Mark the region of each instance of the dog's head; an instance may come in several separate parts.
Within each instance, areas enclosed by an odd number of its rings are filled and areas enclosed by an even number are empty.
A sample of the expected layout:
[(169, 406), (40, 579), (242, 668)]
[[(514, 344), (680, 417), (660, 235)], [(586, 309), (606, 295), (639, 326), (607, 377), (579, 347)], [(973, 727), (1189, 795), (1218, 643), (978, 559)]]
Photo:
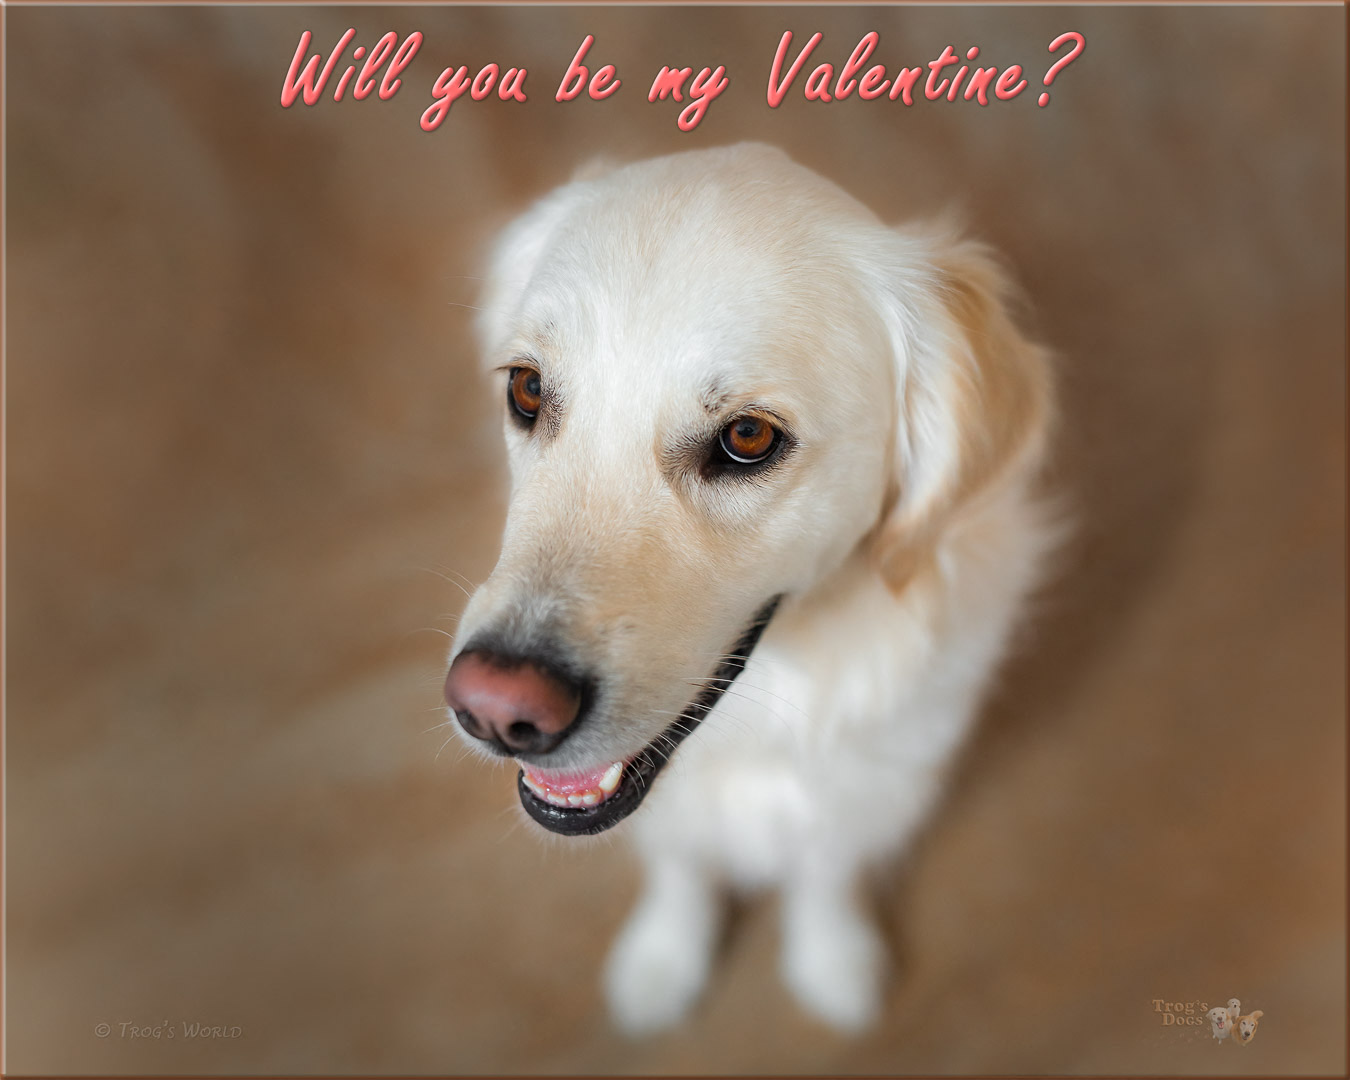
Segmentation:
[(1254, 1010), (1251, 1014), (1238, 1018), (1235, 1034), (1239, 1042), (1243, 1044), (1249, 1043), (1255, 1035), (1259, 1020), (1263, 1015), (1263, 1010)]
[(479, 324), (489, 366), (498, 384), (511, 465), (512, 494), (499, 563), (463, 612), (446, 687), (447, 703), (480, 747), (519, 758), (521, 802), (538, 822), (561, 833), (599, 832), (637, 806), (662, 763), (736, 675), (777, 606), (807, 593), (857, 552), (897, 591), (924, 567), (962, 510), (1034, 462), (1046, 422), (1047, 382), (1043, 356), (1018, 335), (1005, 311), (1001, 277), (982, 250), (949, 234), (893, 231), (841, 190), (772, 149), (753, 145), (675, 155), (591, 176), (554, 191), (504, 231), (492, 260)]
[(1215, 1030), (1220, 1032), (1228, 1030), (1229, 1025), (1229, 1018), (1226, 1008), (1222, 1006), (1215, 1006), (1209, 1010), (1207, 1015), (1213, 1025)]
[(1229, 1014), (1230, 1020), (1235, 1021), (1240, 1014), (1240, 1009), (1241, 1005), (1240, 1000), (1236, 998), (1228, 999), (1227, 1010)]

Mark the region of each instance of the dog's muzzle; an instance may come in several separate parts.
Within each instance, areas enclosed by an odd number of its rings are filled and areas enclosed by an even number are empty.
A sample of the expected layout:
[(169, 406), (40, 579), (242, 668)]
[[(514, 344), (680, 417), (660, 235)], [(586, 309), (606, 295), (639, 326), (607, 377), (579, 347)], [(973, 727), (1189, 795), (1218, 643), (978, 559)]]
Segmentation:
[[(613, 827), (634, 811), (651, 789), (653, 781), (682, 741), (689, 736), (744, 668), (783, 598), (779, 594), (761, 608), (738, 641), (706, 681), (699, 693), (667, 729), (630, 760), (603, 765), (592, 772), (549, 781), (549, 775), (521, 770), (516, 780), (522, 805), (531, 818), (546, 829), (562, 835), (594, 835)], [(566, 713), (566, 701), (559, 705), (559, 715)]]

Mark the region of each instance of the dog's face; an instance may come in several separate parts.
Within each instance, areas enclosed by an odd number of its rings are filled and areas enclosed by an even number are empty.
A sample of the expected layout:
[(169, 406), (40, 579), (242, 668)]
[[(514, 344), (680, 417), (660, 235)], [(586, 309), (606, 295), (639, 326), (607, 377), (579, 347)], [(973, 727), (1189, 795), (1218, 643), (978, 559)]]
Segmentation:
[(1222, 1032), (1228, 1030), (1228, 1014), (1226, 1008), (1222, 1006), (1215, 1006), (1208, 1011), (1208, 1016), (1216, 1031)]
[[(909, 314), (893, 292), (905, 253), (891, 250), (896, 238), (843, 192), (772, 151), (736, 148), (646, 162), (561, 189), (510, 228), (498, 248), (480, 321), (509, 447), (513, 491), (499, 562), (462, 616), (446, 698), (478, 745), (522, 760), (521, 798), (532, 817), (558, 832), (599, 832), (636, 807), (660, 764), (737, 672), (780, 598), (802, 595), (904, 509), (917, 522), (922, 499), (940, 500), (958, 480), (957, 395), (937, 401), (951, 375), (936, 369), (907, 405), (899, 387), (919, 350), (901, 340)], [(937, 267), (913, 268), (916, 312), (927, 280)], [(933, 332), (951, 334), (948, 320), (933, 318)]]
[(1239, 1016), (1241, 1004), (1239, 999), (1233, 998), (1227, 1002), (1227, 1008), (1229, 1013), (1230, 1019), (1235, 1020)]
[(1254, 1010), (1251, 1014), (1242, 1017), (1238, 1020), (1235, 1032), (1238, 1041), (1244, 1044), (1249, 1043), (1255, 1035), (1259, 1020), (1263, 1015), (1262, 1010)]

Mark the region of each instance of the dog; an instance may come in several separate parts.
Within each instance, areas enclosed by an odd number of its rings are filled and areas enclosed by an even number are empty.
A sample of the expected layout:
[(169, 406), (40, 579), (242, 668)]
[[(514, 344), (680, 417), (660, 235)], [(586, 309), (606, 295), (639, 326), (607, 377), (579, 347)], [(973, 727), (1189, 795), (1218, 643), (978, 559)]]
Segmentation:
[(1262, 1010), (1254, 1010), (1252, 1013), (1239, 1018), (1233, 1030), (1233, 1036), (1237, 1044), (1245, 1046), (1251, 1042), (1255, 1035), (1259, 1020), (1264, 1015)]
[(890, 228), (844, 190), (768, 146), (744, 144), (595, 169), (545, 196), (503, 231), (492, 254), (477, 327), (501, 403), (513, 487), (498, 564), (465, 607), (451, 652), (445, 702), (472, 746), (520, 765), (516, 792), (529, 819), (562, 836), (596, 835), (629, 817), (645, 887), (604, 968), (608, 1004), (620, 1029), (637, 1035), (677, 1024), (705, 987), (717, 941), (724, 887), (782, 892), (782, 977), (807, 1011), (844, 1031), (875, 1021), (884, 989), (885, 948), (862, 895), (865, 872), (902, 851), (928, 815), (1057, 536), (1057, 516), (1040, 491), (1053, 412), (1050, 358), (1014, 322), (1007, 276), (986, 249), (947, 225)]
[(1229, 1018), (1228, 1010), (1223, 1006), (1215, 1006), (1209, 1010), (1207, 1015), (1211, 1023), (1212, 1036), (1221, 1043), (1230, 1036), (1233, 1026)]
[(1227, 1011), (1230, 1028), (1235, 1028), (1241, 1013), (1241, 1004), (1239, 999), (1235, 998), (1230, 998), (1227, 1003)]

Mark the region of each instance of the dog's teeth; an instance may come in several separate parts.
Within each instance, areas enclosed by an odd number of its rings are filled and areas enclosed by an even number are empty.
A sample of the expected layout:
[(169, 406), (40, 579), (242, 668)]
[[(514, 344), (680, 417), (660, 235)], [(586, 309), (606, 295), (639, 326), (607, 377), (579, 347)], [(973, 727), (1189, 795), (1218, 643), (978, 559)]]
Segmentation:
[(599, 781), (598, 787), (580, 791), (563, 792), (554, 790), (546, 781), (534, 778), (527, 772), (522, 771), (525, 785), (536, 797), (552, 805), (565, 808), (594, 807), (617, 790), (622, 776), (624, 766), (623, 762), (616, 762), (607, 769)]
[(622, 762), (615, 762), (605, 772), (599, 782), (599, 788), (605, 794), (612, 794), (618, 787), (624, 766)]

